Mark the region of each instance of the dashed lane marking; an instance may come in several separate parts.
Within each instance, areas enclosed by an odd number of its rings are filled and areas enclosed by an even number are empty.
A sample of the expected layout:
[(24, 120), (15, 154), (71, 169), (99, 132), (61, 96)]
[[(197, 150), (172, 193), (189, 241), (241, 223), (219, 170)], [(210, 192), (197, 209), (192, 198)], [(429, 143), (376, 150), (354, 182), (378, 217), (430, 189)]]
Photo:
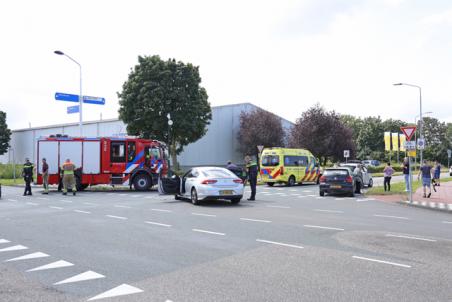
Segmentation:
[(153, 225), (161, 226), (166, 227), (171, 227), (172, 225), (160, 223), (149, 221), (145, 221), (145, 223)]
[(316, 225), (304, 225), (304, 227), (309, 228), (314, 228), (330, 230), (343, 231), (344, 231), (344, 229), (335, 227), (318, 226)]
[(318, 209), (314, 209), (314, 211), (321, 212), (331, 213), (335, 213), (339, 214), (344, 213), (343, 211), (335, 210), (330, 210)]
[(274, 208), (289, 209), (291, 208), (287, 206), (276, 206), (268, 205), (265, 207)]
[(17, 202), (17, 200), (13, 199), (8, 199), (8, 201), (15, 202)]
[(84, 202), (83, 204), (88, 205), (95, 206), (99, 205), (94, 203), (88, 202)]
[(386, 237), (392, 237), (408, 239), (424, 241), (432, 242), (436, 242), (437, 240), (430, 239), (426, 238), (411, 236), (404, 235), (386, 234)]
[(141, 293), (144, 291), (140, 289), (127, 284), (123, 284), (121, 285), (116, 287), (112, 289), (93, 297), (87, 300), (90, 301), (99, 300), (101, 299), (114, 297), (127, 295)]
[(151, 211), (166, 212), (173, 212), (171, 210), (161, 209), (151, 209)]
[(5, 239), (0, 239), (0, 244), (9, 243), (10, 243), (10, 241)]
[(33, 253), (25, 255), (19, 257), (13, 258), (4, 261), (7, 262), (18, 261), (25, 260), (41, 258), (48, 257), (50, 256), (46, 254), (41, 252), (37, 252)]
[(43, 200), (49, 200), (49, 198), (39, 197), (36, 199)]
[(6, 248), (0, 249), (0, 252), (17, 251), (20, 250), (24, 250), (28, 249), (28, 247), (21, 245), (14, 245), (16, 246), (11, 246)]
[(190, 214), (197, 216), (212, 217), (217, 217), (217, 215), (210, 214), (198, 213), (194, 213), (194, 212)]
[(131, 195), (131, 197), (136, 198), (140, 197), (143, 195), (139, 195), (135, 194), (136, 195)]
[(389, 218), (397, 219), (408, 220), (410, 219), (408, 217), (396, 216), (386, 215), (382, 215), (375, 214), (372, 216), (376, 217)]
[(30, 202), (26, 202), (27, 205), (38, 206), (39, 204), (38, 203)]
[(370, 258), (363, 257), (357, 256), (352, 256), (352, 258), (357, 259), (369, 261), (378, 263), (387, 264), (395, 266), (407, 268), (411, 268), (411, 266), (409, 265), (402, 264), (398, 263), (381, 260)]
[(267, 220), (256, 219), (246, 218), (241, 218), (239, 219), (243, 221), (258, 222), (267, 223), (271, 223), (271, 221)]
[(317, 195), (314, 195), (310, 194), (312, 195), (308, 195), (306, 196), (313, 197), (317, 197)]
[(58, 285), (62, 284), (73, 283), (83, 281), (92, 280), (96, 279), (105, 278), (105, 276), (93, 271), (86, 271), (86, 272), (79, 274), (61, 281), (54, 283), (54, 285)]
[(78, 210), (74, 210), (74, 212), (86, 214), (90, 214), (92, 213), (88, 211)]
[(199, 229), (192, 229), (192, 231), (197, 232), (209, 234), (224, 236), (227, 234), (224, 233), (210, 231)]
[(130, 206), (120, 205), (115, 205), (114, 207), (118, 208), (122, 208), (131, 209), (131, 207)]
[(442, 223), (447, 224), (452, 224), (452, 221), (442, 221)]
[(62, 207), (53, 206), (49, 206), (49, 208), (60, 210), (64, 210), (63, 209)]
[(305, 248), (304, 247), (297, 245), (290, 244), (278, 242), (266, 240), (260, 239), (256, 239), (257, 242), (259, 242), (271, 244), (282, 246), (296, 248), (301, 249)]
[(41, 266), (28, 270), (27, 271), (27, 272), (31, 272), (45, 270), (60, 268), (69, 267), (69, 266), (73, 266), (75, 265), (71, 263), (63, 260), (59, 260), (59, 261), (54, 262)]
[(127, 220), (129, 218), (125, 217), (112, 215), (105, 215), (105, 216), (110, 218), (123, 220)]
[(72, 201), (70, 200), (63, 200), (63, 199), (59, 201), (67, 203), (72, 203)]

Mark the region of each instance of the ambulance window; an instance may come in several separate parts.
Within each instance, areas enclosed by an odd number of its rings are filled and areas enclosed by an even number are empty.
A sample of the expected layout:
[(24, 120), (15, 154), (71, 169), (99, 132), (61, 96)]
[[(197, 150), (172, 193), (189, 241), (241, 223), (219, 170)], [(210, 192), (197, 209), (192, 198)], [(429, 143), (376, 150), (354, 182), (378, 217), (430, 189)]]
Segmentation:
[(279, 164), (279, 156), (275, 155), (266, 155), (262, 157), (262, 165), (265, 166), (278, 166)]
[(128, 157), (128, 162), (132, 162), (135, 158), (136, 154), (136, 147), (135, 142), (128, 142), (128, 153), (127, 151)]
[(125, 142), (111, 142), (111, 162), (117, 163), (121, 163), (126, 161), (125, 148)]
[(285, 166), (307, 166), (308, 160), (309, 159), (305, 156), (284, 156)]

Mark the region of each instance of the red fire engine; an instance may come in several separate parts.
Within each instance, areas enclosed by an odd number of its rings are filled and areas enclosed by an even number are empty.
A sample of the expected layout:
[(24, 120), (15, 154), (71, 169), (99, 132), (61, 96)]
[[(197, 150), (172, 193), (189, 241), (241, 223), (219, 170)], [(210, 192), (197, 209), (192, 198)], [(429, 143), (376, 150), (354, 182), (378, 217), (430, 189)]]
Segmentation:
[(133, 186), (137, 190), (142, 191), (149, 190), (152, 186), (157, 184), (159, 174), (166, 175), (168, 170), (167, 157), (165, 151), (166, 147), (164, 143), (154, 140), (126, 137), (113, 137), (91, 138), (69, 137), (65, 135), (50, 135), (52, 136), (39, 138), (37, 144), (37, 161), (36, 165), (38, 173), (37, 183), (42, 185), (42, 158), (46, 158), (49, 168), (49, 184), (61, 184), (60, 168), (66, 159), (70, 159), (77, 167), (76, 174), (77, 188), (82, 190), (91, 185), (105, 184)]

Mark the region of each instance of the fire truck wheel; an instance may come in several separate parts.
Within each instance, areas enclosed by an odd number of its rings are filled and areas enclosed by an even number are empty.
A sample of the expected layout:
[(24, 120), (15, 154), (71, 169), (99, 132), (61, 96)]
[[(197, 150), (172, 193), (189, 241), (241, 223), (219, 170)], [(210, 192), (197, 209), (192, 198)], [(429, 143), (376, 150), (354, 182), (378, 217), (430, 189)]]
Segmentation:
[(151, 179), (148, 175), (144, 174), (139, 174), (137, 175), (136, 175), (133, 181), (134, 189), (138, 191), (146, 191), (150, 189), (152, 185)]

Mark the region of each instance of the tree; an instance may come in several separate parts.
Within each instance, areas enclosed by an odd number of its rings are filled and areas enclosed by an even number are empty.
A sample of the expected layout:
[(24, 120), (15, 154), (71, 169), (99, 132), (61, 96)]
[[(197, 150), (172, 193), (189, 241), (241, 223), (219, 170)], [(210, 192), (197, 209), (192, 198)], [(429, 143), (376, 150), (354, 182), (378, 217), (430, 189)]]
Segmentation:
[(2, 111), (0, 111), (0, 155), (1, 155), (7, 152), (11, 135), (11, 133), (10, 129), (8, 129), (6, 122), (6, 113)]
[(324, 108), (318, 104), (302, 113), (302, 116), (297, 120), (295, 125), (292, 129), (290, 135), (290, 146), (297, 148), (305, 148), (309, 150), (316, 156), (323, 159), (324, 166), (329, 158), (335, 161), (343, 160), (343, 150), (350, 150), (352, 158), (355, 154), (355, 145), (353, 141), (353, 134), (351, 129), (344, 125), (339, 116), (334, 111), (326, 112)]
[(357, 156), (358, 158), (363, 159), (370, 157), (382, 160), (381, 159), (384, 157), (384, 129), (382, 121), (380, 117), (367, 117), (362, 120), (362, 127), (356, 141), (357, 149), (358, 149)]
[(257, 146), (262, 145), (266, 147), (280, 147), (284, 146), (285, 133), (280, 118), (272, 113), (259, 108), (257, 108), (252, 111), (248, 112), (243, 111), (240, 116), (240, 127), (238, 135), (239, 147), (239, 151), (244, 154), (254, 155), (258, 153)]
[(435, 160), (439, 160), (443, 164), (447, 164), (447, 149), (451, 149), (452, 145), (451, 139), (447, 137), (448, 127), (445, 122), (440, 122), (437, 118), (425, 117), (423, 119), (423, 131), (425, 142), (425, 149), (423, 152), (423, 158), (431, 161)]
[(341, 122), (346, 126), (352, 130), (353, 138), (354, 142), (356, 142), (358, 138), (360, 131), (362, 128), (362, 126), (363, 122), (361, 118), (350, 115), (341, 115), (340, 118)]
[[(158, 139), (169, 143), (173, 165), (178, 168), (176, 155), (183, 151), (184, 146), (194, 142), (204, 136), (211, 119), (211, 110), (206, 90), (200, 86), (201, 80), (198, 66), (171, 59), (164, 61), (158, 56), (138, 56), (138, 63), (130, 73), (127, 81), (123, 84), (122, 92), (118, 93), (120, 107), (119, 116), (127, 125), (127, 134), (148, 138)], [(173, 123), (170, 128), (168, 122), (168, 113)]]

